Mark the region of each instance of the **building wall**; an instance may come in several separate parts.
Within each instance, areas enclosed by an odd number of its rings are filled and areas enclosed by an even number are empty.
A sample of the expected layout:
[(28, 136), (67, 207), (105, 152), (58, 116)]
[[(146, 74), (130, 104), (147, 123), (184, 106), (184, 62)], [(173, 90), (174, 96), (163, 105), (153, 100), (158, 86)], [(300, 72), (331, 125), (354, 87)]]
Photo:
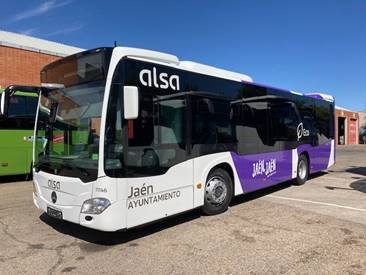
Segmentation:
[(336, 116), (335, 120), (336, 132), (336, 144), (339, 144), (339, 135), (338, 122), (339, 118), (344, 118), (345, 120), (345, 127), (344, 144), (358, 144), (359, 136), (359, 115), (358, 113), (336, 108)]
[(0, 45), (0, 88), (4, 88), (10, 84), (27, 85), (40, 85), (40, 71), (43, 67), (51, 62), (56, 60), (60, 58), (59, 56), (55, 56), (47, 54), (36, 52), (23, 49), (14, 48)]
[[(360, 140), (359, 140), (361, 144), (364, 144), (366, 141), (364, 141), (366, 138), (363, 136), (366, 136), (364, 128), (365, 130), (366, 128), (366, 111), (362, 112), (359, 112), (359, 126), (360, 136)], [(364, 129), (361, 129), (362, 128)]]
[(362, 127), (366, 127), (366, 112), (361, 112), (357, 113), (359, 114), (359, 126)]

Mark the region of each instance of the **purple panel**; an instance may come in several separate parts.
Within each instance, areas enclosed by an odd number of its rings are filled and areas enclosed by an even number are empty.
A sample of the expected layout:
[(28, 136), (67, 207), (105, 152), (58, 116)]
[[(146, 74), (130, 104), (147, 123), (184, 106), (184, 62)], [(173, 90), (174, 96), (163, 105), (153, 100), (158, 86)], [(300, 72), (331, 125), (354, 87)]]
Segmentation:
[[(244, 193), (250, 192), (277, 184), (292, 179), (292, 153), (291, 149), (286, 151), (274, 152), (269, 153), (246, 155), (239, 155), (233, 152), (231, 154)], [(312, 173), (327, 169), (331, 150), (331, 140), (325, 144), (320, 145), (316, 147), (307, 144), (301, 145), (297, 148), (298, 155), (307, 152), (310, 160), (310, 173)]]
[(299, 155), (306, 151), (309, 155), (310, 163), (310, 173), (318, 172), (327, 169), (327, 168), (329, 161), (331, 149), (331, 141), (327, 142), (327, 143), (314, 147), (308, 144), (300, 145), (297, 149), (298, 155)]
[(312, 98), (319, 99), (323, 99), (323, 97), (321, 95), (317, 94), (305, 94), (305, 96)]
[(243, 189), (245, 193), (264, 188), (287, 180), (291, 178), (292, 164), (292, 153), (289, 149), (289, 151), (274, 152), (261, 154), (245, 155), (239, 155), (235, 153), (231, 153), (234, 164)]
[[(304, 95), (311, 98), (326, 100), (327, 101), (329, 101), (329, 98), (327, 98), (331, 96), (329, 95), (327, 95), (319, 93), (309, 93)], [(331, 102), (334, 102), (334, 98), (333, 96)]]

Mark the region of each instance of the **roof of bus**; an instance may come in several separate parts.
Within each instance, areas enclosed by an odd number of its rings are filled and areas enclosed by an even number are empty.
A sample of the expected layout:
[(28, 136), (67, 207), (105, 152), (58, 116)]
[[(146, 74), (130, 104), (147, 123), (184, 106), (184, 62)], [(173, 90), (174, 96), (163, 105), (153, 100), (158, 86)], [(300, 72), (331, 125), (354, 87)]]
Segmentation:
[[(22, 96), (37, 97), (38, 97), (38, 94), (37, 93), (22, 91), (23, 90), (19, 90), (15, 91), (14, 95)], [(4, 92), (5, 89), (0, 89), (0, 94)]]
[(84, 51), (68, 56), (63, 59), (55, 61), (45, 66), (42, 70), (46, 70), (52, 67), (56, 64), (63, 62), (65, 60), (75, 58), (79, 58), (86, 55), (102, 51), (108, 51), (112, 52), (113, 50), (124, 51), (127, 56), (138, 59), (143, 59), (160, 63), (163, 63), (177, 68), (199, 73), (232, 80), (239, 81), (253, 82), (251, 77), (247, 75), (230, 71), (215, 67), (203, 64), (190, 61), (180, 61), (177, 56), (170, 54), (149, 50), (137, 48), (123, 47), (102, 47)]
[[(143, 58), (154, 60), (160, 62), (164, 62), (170, 65), (174, 65), (179, 68), (198, 73), (209, 75), (226, 79), (230, 79), (243, 82), (257, 85), (263, 87), (267, 88), (271, 88), (298, 95), (305, 96), (317, 99), (321, 99), (330, 102), (334, 102), (334, 97), (330, 95), (322, 93), (301, 93), (293, 91), (269, 86), (253, 82), (252, 78), (248, 75), (234, 72), (203, 64), (190, 61), (180, 61), (177, 56), (161, 52), (154, 51), (141, 49), (137, 48), (123, 47), (102, 47), (83, 51), (69, 56), (66, 58), (72, 58), (72, 56), (80, 57), (87, 54), (97, 52), (102, 50), (106, 50), (110, 51), (116, 49), (128, 52), (130, 56), (134, 57)], [(60, 62), (60, 60), (49, 64), (45, 68), (53, 66), (54, 63)]]
[(291, 90), (287, 90), (282, 88), (279, 88), (264, 84), (253, 82), (249, 84), (253, 84), (264, 88), (268, 88), (278, 90), (289, 93), (301, 96), (311, 97), (311, 98), (323, 100), (334, 103), (335, 101), (334, 97), (331, 95), (323, 93), (303, 93)]

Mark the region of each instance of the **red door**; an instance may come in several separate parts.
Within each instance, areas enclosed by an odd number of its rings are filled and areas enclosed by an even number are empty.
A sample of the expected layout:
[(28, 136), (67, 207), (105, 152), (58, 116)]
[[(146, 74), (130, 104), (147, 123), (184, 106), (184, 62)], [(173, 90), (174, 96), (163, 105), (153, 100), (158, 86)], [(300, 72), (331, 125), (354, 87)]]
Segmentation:
[(349, 144), (357, 144), (356, 141), (357, 140), (356, 133), (356, 125), (357, 120), (355, 119), (350, 119), (349, 130)]

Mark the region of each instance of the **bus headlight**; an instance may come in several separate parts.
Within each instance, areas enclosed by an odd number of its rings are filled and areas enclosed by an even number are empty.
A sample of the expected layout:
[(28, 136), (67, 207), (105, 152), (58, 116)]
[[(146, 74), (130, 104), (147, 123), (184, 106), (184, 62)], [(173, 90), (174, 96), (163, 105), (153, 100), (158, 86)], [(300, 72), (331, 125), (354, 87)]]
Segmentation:
[(111, 205), (110, 201), (108, 199), (104, 198), (91, 198), (93, 199), (89, 199), (84, 202), (81, 209), (81, 213), (88, 214), (101, 214), (105, 209)]

